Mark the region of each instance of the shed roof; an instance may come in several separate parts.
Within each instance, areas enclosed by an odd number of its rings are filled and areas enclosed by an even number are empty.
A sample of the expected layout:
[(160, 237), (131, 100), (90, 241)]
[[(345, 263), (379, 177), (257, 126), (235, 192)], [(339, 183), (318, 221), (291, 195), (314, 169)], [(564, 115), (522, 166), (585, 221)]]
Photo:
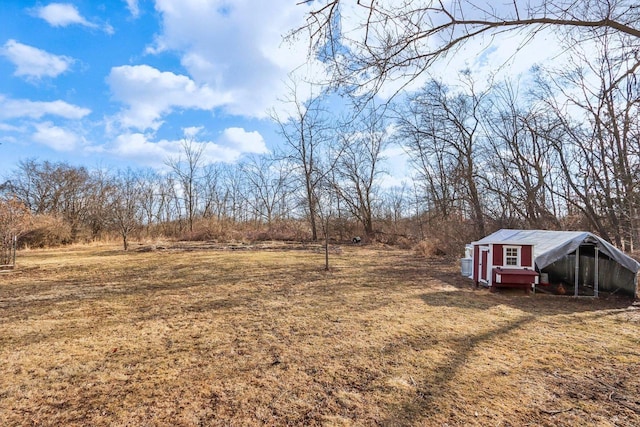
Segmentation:
[(625, 268), (635, 274), (640, 270), (640, 263), (601, 238), (591, 233), (582, 231), (525, 230), (507, 229), (501, 229), (492, 234), (485, 237), (473, 244), (529, 244), (534, 245), (533, 253), (535, 262), (538, 269), (542, 269), (568, 254), (573, 253), (580, 245), (592, 245), (598, 248), (600, 252), (605, 254)]

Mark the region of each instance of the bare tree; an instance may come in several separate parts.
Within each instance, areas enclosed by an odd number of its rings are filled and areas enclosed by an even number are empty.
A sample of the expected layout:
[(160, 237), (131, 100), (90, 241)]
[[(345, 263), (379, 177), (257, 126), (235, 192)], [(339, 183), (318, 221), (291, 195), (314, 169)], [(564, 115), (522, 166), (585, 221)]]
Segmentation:
[(606, 36), (599, 40), (598, 50), (587, 52), (576, 51), (575, 66), (557, 73), (549, 73), (539, 86), (540, 96), (546, 103), (548, 109), (556, 115), (557, 126), (562, 130), (553, 142), (566, 183), (567, 191), (558, 191), (573, 208), (580, 210), (589, 223), (601, 236), (622, 248), (630, 250), (638, 238), (638, 212), (640, 208), (639, 185), (640, 164), (637, 154), (640, 150), (640, 134), (636, 123), (640, 108), (640, 86), (635, 75), (628, 74), (626, 66), (620, 62), (619, 52), (612, 48)]
[(15, 265), (15, 256), (16, 240), (24, 233), (28, 230), (33, 216), (22, 202), (13, 197), (9, 198), (0, 198), (0, 266), (11, 265)]
[(87, 219), (88, 205), (91, 198), (92, 181), (89, 171), (83, 167), (76, 167), (64, 162), (53, 163), (48, 161), (40, 162), (34, 159), (20, 161), (17, 168), (10, 177), (6, 189), (23, 203), (35, 215), (46, 214), (62, 218), (70, 225), (72, 240), (76, 240)]
[(205, 144), (199, 144), (192, 139), (185, 139), (181, 142), (184, 158), (180, 156), (168, 159), (166, 163), (172, 170), (176, 177), (181, 189), (183, 201), (188, 223), (189, 231), (193, 232), (193, 226), (197, 211), (198, 205), (200, 170), (202, 163), (202, 156), (205, 148)]
[(377, 200), (376, 196), (379, 192), (379, 183), (381, 175), (385, 172), (382, 168), (383, 157), (382, 153), (388, 143), (387, 126), (381, 114), (372, 107), (365, 114), (361, 115), (351, 128), (343, 129), (340, 133), (338, 150), (335, 154), (335, 169), (337, 177), (335, 187), (341, 200), (345, 202), (351, 213), (360, 223), (368, 237), (372, 237), (374, 233), (374, 219)]
[(390, 224), (395, 235), (406, 234), (406, 230), (400, 227), (402, 220), (410, 215), (409, 210), (408, 192), (407, 183), (403, 182), (402, 184), (388, 188), (383, 192), (383, 200), (382, 204), (383, 214), (385, 221)]
[(490, 171), (490, 179), (485, 179), (485, 187), (501, 201), (500, 206), (502, 212), (510, 212), (514, 214), (509, 221), (518, 218), (520, 222), (531, 228), (559, 228), (560, 225), (550, 207), (551, 194), (548, 190), (551, 182), (551, 175), (555, 168), (555, 155), (552, 142), (539, 131), (547, 125), (545, 113), (536, 111), (523, 106), (516, 87), (510, 81), (494, 87), (490, 96), (491, 107), (486, 113), (482, 124), (486, 135), (488, 155), (486, 159), (486, 164)]
[(325, 271), (330, 271), (330, 245), (329, 245), (331, 229), (331, 224), (334, 217), (339, 196), (335, 183), (329, 177), (332, 175), (330, 173), (324, 175), (314, 188), (315, 198), (318, 202), (316, 211), (322, 232), (323, 240), (325, 264)]
[(224, 205), (224, 216), (234, 222), (239, 222), (247, 220), (249, 218), (246, 198), (247, 190), (245, 177), (240, 167), (233, 165), (226, 165), (223, 171), (223, 179), (224, 195), (222, 201)]
[(270, 226), (273, 220), (277, 218), (278, 214), (282, 214), (286, 209), (284, 205), (286, 194), (291, 190), (291, 171), (289, 167), (288, 162), (280, 158), (263, 156), (252, 157), (246, 162), (240, 165), (248, 185), (248, 203), (257, 214)]
[(160, 193), (160, 187), (161, 177), (154, 169), (144, 169), (137, 172), (140, 209), (142, 217), (141, 219), (146, 232), (146, 236), (149, 237), (151, 233), (151, 229), (159, 220), (159, 209), (162, 199)]
[(88, 199), (88, 212), (86, 218), (86, 222), (90, 232), (91, 239), (95, 240), (100, 238), (103, 231), (107, 229), (109, 225), (109, 196), (112, 189), (113, 182), (111, 172), (107, 169), (97, 168), (91, 171), (91, 184)]
[(206, 218), (213, 217), (221, 212), (221, 182), (222, 168), (216, 163), (204, 165), (202, 172), (202, 179), (200, 184), (201, 188), (202, 210), (202, 216)]
[(276, 112), (272, 113), (272, 118), (278, 126), (279, 134), (283, 137), (287, 152), (286, 157), (296, 168), (301, 185), (304, 190), (305, 205), (310, 223), (313, 241), (318, 240), (318, 227), (316, 223), (318, 204), (315, 190), (328, 171), (322, 167), (322, 152), (329, 139), (329, 125), (326, 111), (323, 104), (323, 96), (311, 93), (308, 99), (304, 100), (299, 88), (295, 82), (291, 82), (288, 97), (284, 102), (285, 106), (291, 108), (291, 114), (287, 117), (281, 117)]
[(166, 236), (175, 235), (183, 231), (183, 212), (181, 200), (179, 193), (179, 186), (176, 182), (175, 178), (173, 174), (159, 175), (158, 188), (158, 202), (156, 210), (156, 215), (162, 225), (163, 232)]
[(52, 205), (53, 190), (55, 183), (50, 172), (55, 166), (48, 162), (41, 163), (35, 159), (28, 159), (19, 162), (17, 168), (10, 176), (8, 182), (4, 185), (4, 189), (12, 194), (17, 198), (34, 214), (42, 214), (51, 212), (54, 209)]
[(129, 245), (129, 237), (141, 224), (140, 194), (139, 191), (139, 176), (131, 169), (118, 172), (113, 178), (113, 184), (110, 191), (108, 203), (111, 223), (121, 236), (123, 243), (123, 249), (127, 252)]
[[(310, 50), (331, 67), (332, 83), (355, 89), (366, 86), (375, 93), (385, 81), (401, 78), (410, 81), (424, 72), (437, 60), (460, 51), (469, 40), (481, 37), (492, 37), (507, 31), (518, 32), (524, 44), (544, 28), (561, 31), (560, 38), (568, 32), (574, 34), (578, 44), (587, 42), (595, 36), (607, 33), (616, 38), (615, 45), (630, 53), (637, 52), (640, 45), (640, 9), (635, 0), (536, 0), (504, 2), (465, 0), (428, 0), (406, 1), (366, 0), (362, 1), (329, 0), (319, 1), (303, 0), (299, 2), (308, 8), (306, 24), (292, 31), (290, 37), (307, 36), (310, 41)], [(633, 74), (640, 66), (640, 58), (636, 55), (634, 60), (626, 63), (626, 74)]]
[(482, 154), (482, 147), (480, 141), (481, 120), (484, 114), (482, 106), (487, 93), (476, 93), (472, 80), (467, 80), (464, 88), (455, 91), (438, 81), (433, 80), (421, 91), (410, 97), (406, 103), (400, 106), (397, 119), (398, 127), (398, 136), (409, 152), (411, 159), (423, 182), (434, 213), (446, 219), (468, 205), (471, 218), (479, 235), (485, 235), (485, 223), (483, 201), (478, 183), (478, 163)]

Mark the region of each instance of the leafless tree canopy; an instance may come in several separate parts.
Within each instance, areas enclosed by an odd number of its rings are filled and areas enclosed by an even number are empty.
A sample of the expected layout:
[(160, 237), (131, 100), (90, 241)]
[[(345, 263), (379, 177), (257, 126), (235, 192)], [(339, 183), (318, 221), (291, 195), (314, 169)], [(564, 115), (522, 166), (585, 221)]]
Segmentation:
[(611, 46), (620, 51), (620, 60), (627, 61), (627, 72), (632, 73), (640, 66), (640, 5), (631, 0), (514, 0), (510, 1), (474, 0), (358, 0), (356, 6), (353, 1), (337, 0), (313, 1), (300, 1), (301, 6), (309, 7), (306, 24), (290, 33), (290, 37), (309, 37), (311, 54), (320, 57), (331, 69), (331, 83), (349, 89), (366, 87), (375, 93), (385, 81), (398, 78), (410, 81), (426, 70), (436, 61), (459, 51), (469, 40), (484, 37), (490, 38), (504, 32), (519, 32), (523, 45), (542, 29), (549, 28), (556, 30), (560, 38), (569, 37), (572, 43), (582, 43), (605, 34), (609, 34)]

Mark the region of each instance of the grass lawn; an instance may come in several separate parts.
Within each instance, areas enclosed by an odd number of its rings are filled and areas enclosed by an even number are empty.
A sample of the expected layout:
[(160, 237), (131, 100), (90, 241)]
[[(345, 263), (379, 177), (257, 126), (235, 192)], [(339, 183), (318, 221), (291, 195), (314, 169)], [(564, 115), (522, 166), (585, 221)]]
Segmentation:
[(332, 270), (324, 272), (324, 255), (308, 247), (226, 250), (199, 246), (123, 253), (117, 246), (76, 246), (54, 250), (35, 250), (19, 253), (17, 270), (0, 274), (0, 425), (103, 426), (291, 425), (564, 426), (640, 426), (640, 308), (628, 299), (612, 297), (597, 300), (472, 289), (470, 281), (460, 277), (458, 263), (420, 258), (412, 252), (365, 246), (349, 246), (331, 255)]

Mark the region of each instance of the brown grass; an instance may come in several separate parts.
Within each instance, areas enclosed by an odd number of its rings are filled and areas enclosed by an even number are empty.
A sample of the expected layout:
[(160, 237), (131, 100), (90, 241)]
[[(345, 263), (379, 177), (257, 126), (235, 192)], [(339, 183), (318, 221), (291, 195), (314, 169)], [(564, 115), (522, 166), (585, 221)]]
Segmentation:
[(414, 252), (351, 245), (332, 255), (332, 270), (325, 273), (323, 254), (310, 249), (222, 250), (188, 247), (125, 254), (114, 247), (84, 247), (20, 252), (18, 270), (0, 275), (0, 425), (50, 425), (61, 426), (332, 425), (625, 426), (640, 425), (640, 310), (625, 299), (585, 299), (475, 290), (459, 274), (458, 265), (419, 258)]

